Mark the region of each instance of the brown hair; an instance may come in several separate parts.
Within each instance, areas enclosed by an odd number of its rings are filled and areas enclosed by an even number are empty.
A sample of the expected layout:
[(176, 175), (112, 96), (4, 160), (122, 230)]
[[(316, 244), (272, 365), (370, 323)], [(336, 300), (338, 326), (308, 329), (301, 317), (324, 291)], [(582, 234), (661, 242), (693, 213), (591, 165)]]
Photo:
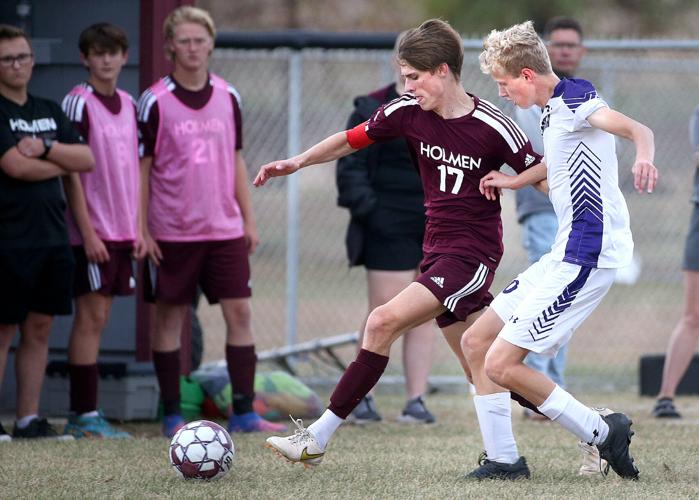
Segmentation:
[(0, 41), (6, 40), (10, 40), (18, 38), (24, 38), (29, 45), (31, 50), (31, 42), (29, 38), (25, 32), (20, 28), (12, 25), (4, 24), (0, 24)]
[(577, 32), (581, 40), (583, 39), (583, 31), (579, 22), (573, 18), (561, 16), (556, 16), (547, 21), (543, 30), (543, 39), (548, 40), (553, 32), (562, 29), (569, 29)]
[(80, 51), (84, 56), (88, 56), (91, 49), (100, 52), (115, 52), (119, 50), (126, 54), (129, 45), (127, 37), (124, 31), (117, 26), (105, 22), (93, 24), (84, 30), (80, 35), (78, 44)]
[(431, 19), (422, 23), (419, 27), (407, 31), (399, 44), (397, 57), (400, 64), (407, 64), (420, 71), (434, 71), (441, 63), (446, 63), (456, 80), (460, 80), (463, 58), (463, 43), (459, 34), (445, 21), (438, 19)]

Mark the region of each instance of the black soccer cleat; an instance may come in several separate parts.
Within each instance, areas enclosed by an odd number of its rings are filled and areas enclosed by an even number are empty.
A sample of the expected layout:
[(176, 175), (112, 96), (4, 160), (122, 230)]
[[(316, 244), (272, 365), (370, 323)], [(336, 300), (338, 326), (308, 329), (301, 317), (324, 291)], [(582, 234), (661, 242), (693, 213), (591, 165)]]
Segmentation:
[(527, 465), (525, 457), (521, 456), (518, 461), (513, 464), (502, 463), (493, 461), (487, 459), (484, 451), (479, 459), (480, 466), (465, 476), (468, 480), (507, 480), (530, 479), (530, 471)]
[(681, 418), (681, 414), (677, 410), (674, 405), (672, 398), (659, 398), (654, 407), (652, 411), (652, 416), (656, 418)]
[(621, 413), (614, 413), (602, 417), (609, 426), (609, 432), (606, 440), (602, 443), (597, 445), (601, 458), (605, 459), (616, 473), (621, 477), (626, 479), (637, 480), (639, 475), (639, 471), (635, 465), (634, 461), (629, 452), (629, 444), (634, 433), (631, 429), (632, 421), (625, 415)]

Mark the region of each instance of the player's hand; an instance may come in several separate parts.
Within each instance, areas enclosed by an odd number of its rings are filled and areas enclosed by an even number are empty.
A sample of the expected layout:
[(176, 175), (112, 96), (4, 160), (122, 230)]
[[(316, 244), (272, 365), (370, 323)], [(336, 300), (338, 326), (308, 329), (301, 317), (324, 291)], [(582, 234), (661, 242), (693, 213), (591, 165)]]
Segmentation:
[(142, 260), (147, 254), (147, 246), (142, 236), (140, 236), (135, 240), (132, 255), (133, 259)]
[(641, 161), (636, 161), (631, 169), (634, 176), (634, 187), (641, 195), (646, 189), (647, 193), (652, 193), (657, 183), (658, 177), (658, 170), (651, 162), (643, 160)]
[(18, 151), (26, 157), (33, 158), (37, 158), (43, 154), (45, 149), (42, 139), (34, 137), (27, 136), (22, 138), (17, 144)]
[(259, 236), (255, 224), (245, 224), (244, 229), (244, 236), (248, 251), (248, 254), (253, 254), (259, 244)]
[(104, 243), (93, 231), (87, 238), (84, 238), (84, 247), (86, 256), (88, 261), (94, 263), (104, 263), (110, 260), (109, 252), (108, 252)]
[(480, 179), (479, 186), (480, 192), (489, 200), (497, 200), (500, 195), (502, 189), (511, 187), (513, 177), (498, 171), (493, 170)]
[(272, 177), (284, 176), (289, 175), (297, 171), (301, 167), (298, 161), (294, 159), (287, 159), (285, 160), (280, 160), (268, 163), (262, 166), (259, 171), (253, 182), (254, 185), (258, 187), (263, 185)]
[(151, 261), (157, 266), (159, 265), (163, 257), (161, 250), (158, 244), (152, 237), (148, 231), (143, 236), (143, 242), (146, 248), (146, 254)]

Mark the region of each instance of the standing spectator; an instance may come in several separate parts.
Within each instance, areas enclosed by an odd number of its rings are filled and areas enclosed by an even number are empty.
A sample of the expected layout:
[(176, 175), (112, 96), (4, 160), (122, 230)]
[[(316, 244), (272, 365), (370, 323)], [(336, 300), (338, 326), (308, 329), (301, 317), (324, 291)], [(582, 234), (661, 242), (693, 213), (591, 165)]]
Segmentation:
[[(21, 334), (15, 357), (17, 388), (16, 421), (12, 435), (17, 438), (46, 438), (59, 436), (45, 418), (38, 418), (39, 399), (48, 355), (48, 341), (54, 315), (69, 315), (72, 311), (73, 258), (69, 245), (64, 214), (65, 204), (60, 177), (72, 171), (89, 171), (94, 165), (93, 156), (57, 103), (28, 94), (27, 88), (34, 64), (34, 57), (29, 39), (21, 29), (7, 25), (0, 25), (0, 243), (0, 380), (3, 375), (10, 346), (18, 328)], [(9, 439), (5, 430), (0, 426), (0, 441)]]
[(682, 315), (672, 334), (668, 347), (664, 367), (661, 387), (657, 402), (652, 412), (653, 416), (659, 418), (681, 418), (680, 414), (675, 407), (673, 401), (677, 388), (693, 357), (699, 336), (699, 106), (695, 111), (690, 122), (690, 140), (694, 150), (694, 159), (697, 166), (694, 177), (693, 208), (689, 230), (686, 241), (683, 264), (684, 284), (684, 307)]
[[(413, 164), (406, 140), (402, 138), (381, 144), (375, 144), (339, 159), (337, 165), (338, 203), (350, 210), (351, 218), (346, 240), (347, 249), (350, 265), (364, 265), (367, 270), (368, 300), (369, 312), (390, 300), (413, 281), (419, 273), (418, 266), (422, 258), (422, 242), (424, 235), (425, 214), (422, 185), (418, 173)], [(406, 384), (407, 402), (398, 420), (405, 423), (432, 423), (436, 420), (421, 398), (426, 392), (437, 330), (430, 321), (407, 331), (403, 338), (403, 365)], [(370, 94), (354, 99), (355, 109), (348, 121), (348, 130), (368, 120), (378, 107), (395, 99), (404, 93), (404, 86), (399, 74), (397, 81)], [(356, 424), (381, 421), (372, 396), (367, 394), (351, 414)], [(366, 317), (360, 329), (359, 344), (361, 347)]]
[[(537, 262), (543, 255), (551, 251), (558, 228), (557, 218), (548, 195), (529, 186), (516, 191), (516, 204), (518, 220), (522, 227), (522, 243), (527, 252), (529, 263)], [(545, 24), (543, 35), (554, 73), (560, 78), (573, 78), (586, 51), (583, 45), (583, 32), (578, 20), (565, 17), (554, 17)], [(564, 373), (568, 347), (566, 343), (558, 352), (555, 357), (551, 358), (533, 352), (528, 354), (525, 363), (529, 366), (545, 374), (561, 387), (565, 387)], [(541, 108), (535, 105), (525, 110), (515, 106), (514, 117), (532, 143), (534, 150), (543, 155), (544, 150), (540, 124), (541, 118)], [(546, 417), (525, 407), (525, 415), (538, 420)]]
[(135, 283), (131, 257), (137, 237), (138, 180), (139, 176), (138, 143), (135, 103), (129, 94), (117, 88), (118, 75), (127, 60), (128, 40), (123, 30), (111, 24), (99, 23), (89, 27), (80, 34), (79, 43), (81, 60), (89, 72), (87, 81), (74, 87), (64, 99), (63, 109), (88, 144), (96, 160), (95, 170), (89, 173), (72, 174), (66, 184), (69, 205), (68, 222), (70, 238), (76, 263), (75, 276), (75, 300), (76, 312), (71, 333), (68, 352), (70, 387), (70, 417), (64, 433), (78, 437), (121, 438), (130, 436), (113, 428), (103, 417), (97, 406), (99, 377), (97, 361), (101, 335), (107, 323), (114, 295), (133, 295)]
[(242, 153), (242, 128), (238, 91), (221, 78), (208, 72), (208, 63), (214, 47), (215, 27), (210, 15), (199, 7), (183, 6), (171, 12), (164, 22), (165, 50), (174, 65), (174, 73), (159, 80), (141, 95), (138, 105), (139, 126), (142, 136), (141, 183), (141, 225), (151, 264), (148, 268), (145, 289), (151, 289), (156, 306), (153, 346), (153, 359), (164, 405), (163, 434), (170, 437), (185, 423), (180, 412), (180, 334), (187, 311), (191, 306), (198, 283), (210, 303), (220, 302), (227, 329), (226, 358), (233, 391), (233, 410), (228, 423), (228, 430), (238, 432), (275, 431), (286, 427), (263, 420), (252, 410), (256, 357), (251, 325), (249, 253), (258, 245), (258, 235), (252, 210), (246, 165)]

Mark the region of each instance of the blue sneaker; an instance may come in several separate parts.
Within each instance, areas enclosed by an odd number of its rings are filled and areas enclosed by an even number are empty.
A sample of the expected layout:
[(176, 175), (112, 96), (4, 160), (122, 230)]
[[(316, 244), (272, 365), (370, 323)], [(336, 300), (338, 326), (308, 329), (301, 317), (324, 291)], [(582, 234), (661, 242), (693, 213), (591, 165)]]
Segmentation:
[(264, 419), (254, 412), (250, 412), (239, 415), (231, 414), (229, 418), (228, 427), (228, 432), (241, 432), (245, 433), (256, 432), (266, 432), (275, 433), (284, 432), (288, 429), (286, 425), (270, 422)]
[(94, 416), (85, 416), (71, 415), (69, 418), (64, 430), (64, 435), (71, 435), (76, 438), (93, 438), (116, 439), (124, 439), (133, 437), (129, 433), (118, 430), (111, 426), (109, 422), (104, 417), (101, 411), (98, 411), (98, 415)]
[(183, 417), (179, 414), (172, 414), (170, 415), (165, 415), (163, 418), (161, 430), (163, 436), (170, 438), (174, 437), (174, 436), (185, 424)]

